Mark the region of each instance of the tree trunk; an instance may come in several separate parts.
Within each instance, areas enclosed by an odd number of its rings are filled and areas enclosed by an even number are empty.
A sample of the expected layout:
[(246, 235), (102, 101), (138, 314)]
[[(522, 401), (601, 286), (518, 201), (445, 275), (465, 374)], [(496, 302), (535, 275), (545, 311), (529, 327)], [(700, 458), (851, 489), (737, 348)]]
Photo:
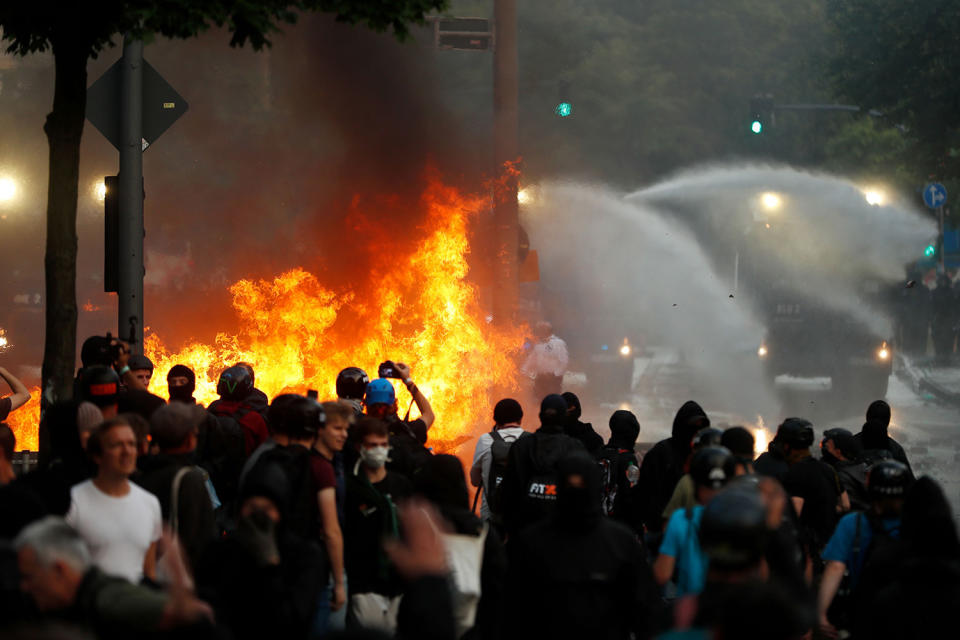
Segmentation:
[(78, 312), (76, 298), (76, 277), (77, 242), (76, 222), (78, 193), (80, 145), (85, 116), (88, 49), (68, 34), (54, 39), (52, 47), (55, 61), (55, 91), (52, 111), (48, 114), (44, 128), (49, 143), (49, 164), (45, 266), (45, 343), (42, 369), (43, 407), (72, 397), (76, 347), (76, 329)]

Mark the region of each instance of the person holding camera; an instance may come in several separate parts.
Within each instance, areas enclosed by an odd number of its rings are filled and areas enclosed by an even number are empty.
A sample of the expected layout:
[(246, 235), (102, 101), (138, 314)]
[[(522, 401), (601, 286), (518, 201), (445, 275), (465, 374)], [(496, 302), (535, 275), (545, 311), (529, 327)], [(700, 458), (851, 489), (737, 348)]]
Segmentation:
[[(373, 416), (386, 422), (389, 428), (392, 454), (388, 469), (411, 477), (429, 458), (431, 454), (425, 445), (428, 438), (428, 431), (436, 419), (430, 403), (412, 380), (409, 365), (387, 361), (379, 367), (379, 378), (370, 382), (367, 387), (364, 399), (367, 415)], [(410, 393), (422, 416), (412, 421), (399, 418), (396, 394), (389, 377), (402, 380)]]

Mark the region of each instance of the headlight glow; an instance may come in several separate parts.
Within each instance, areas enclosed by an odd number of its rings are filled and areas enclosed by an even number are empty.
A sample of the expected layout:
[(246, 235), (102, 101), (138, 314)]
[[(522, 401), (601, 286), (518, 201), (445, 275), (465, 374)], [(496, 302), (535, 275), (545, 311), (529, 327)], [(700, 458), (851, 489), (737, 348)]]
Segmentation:
[(768, 354), (768, 350), (766, 346), (765, 345), (761, 345), (758, 349), (757, 353), (759, 358), (765, 358)]

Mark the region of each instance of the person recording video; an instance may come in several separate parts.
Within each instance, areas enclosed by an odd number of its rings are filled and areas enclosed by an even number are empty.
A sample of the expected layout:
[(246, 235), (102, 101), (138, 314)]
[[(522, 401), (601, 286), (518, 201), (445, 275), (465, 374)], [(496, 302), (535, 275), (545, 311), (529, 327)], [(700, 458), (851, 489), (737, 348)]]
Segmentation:
[[(367, 386), (364, 399), (367, 415), (380, 419), (387, 423), (390, 432), (391, 458), (387, 469), (411, 476), (427, 461), (432, 453), (425, 447), (428, 437), (428, 432), (435, 420), (435, 416), (428, 400), (412, 380), (409, 365), (387, 361), (379, 367), (379, 378), (371, 381)], [(409, 411), (404, 419), (399, 418), (396, 394), (390, 378), (402, 380), (410, 393), (422, 416), (414, 420), (408, 420)]]

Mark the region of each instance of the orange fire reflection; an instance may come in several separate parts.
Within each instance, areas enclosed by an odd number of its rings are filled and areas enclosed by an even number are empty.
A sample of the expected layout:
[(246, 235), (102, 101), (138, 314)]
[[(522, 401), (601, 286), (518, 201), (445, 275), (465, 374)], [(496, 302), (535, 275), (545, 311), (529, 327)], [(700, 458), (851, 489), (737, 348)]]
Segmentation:
[(28, 403), (10, 414), (5, 421), (16, 437), (16, 451), (26, 450), (38, 451), (38, 428), (40, 417), (40, 400), (41, 396), (39, 387), (30, 388), (31, 399)]
[[(176, 349), (168, 348), (157, 333), (148, 333), (144, 349), (157, 368), (149, 390), (166, 398), (166, 372), (176, 363), (189, 365), (197, 374), (197, 399), (205, 404), (216, 399), (216, 382), (223, 369), (241, 360), (254, 364), (257, 385), (271, 397), (286, 391), (302, 393), (309, 388), (318, 389), (322, 398), (333, 398), (336, 373), (346, 366), (359, 366), (375, 377), (378, 364), (387, 359), (409, 363), (415, 381), (431, 402), (437, 417), (429, 442), (438, 450), (452, 450), (481, 426), (489, 426), (494, 393), (519, 389), (516, 359), (526, 328), (502, 329), (488, 323), (479, 304), (476, 286), (468, 281), (469, 216), (489, 207), (489, 201), (479, 196), (466, 196), (433, 176), (420, 202), (427, 214), (421, 240), (410, 250), (389, 249), (390, 264), (377, 271), (376, 286), (355, 290), (348, 281), (330, 286), (300, 267), (266, 280), (240, 280), (229, 288), (240, 329), (235, 333), (220, 332), (212, 344), (193, 342)], [(401, 415), (405, 414), (410, 397), (401, 384), (397, 384)]]

